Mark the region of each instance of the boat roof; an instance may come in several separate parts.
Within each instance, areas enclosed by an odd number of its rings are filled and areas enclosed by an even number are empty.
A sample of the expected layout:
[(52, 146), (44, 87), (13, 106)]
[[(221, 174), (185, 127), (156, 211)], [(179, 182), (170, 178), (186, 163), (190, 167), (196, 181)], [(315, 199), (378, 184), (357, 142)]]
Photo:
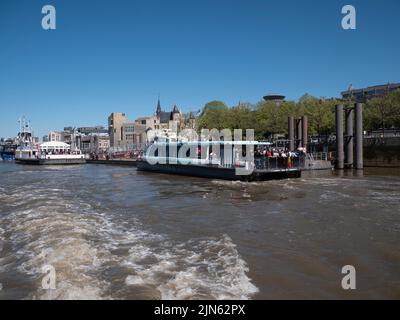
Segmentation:
[(66, 149), (70, 149), (70, 145), (66, 143), (59, 141), (48, 141), (50, 142), (45, 142), (41, 144), (40, 143), (40, 148), (55, 148)]

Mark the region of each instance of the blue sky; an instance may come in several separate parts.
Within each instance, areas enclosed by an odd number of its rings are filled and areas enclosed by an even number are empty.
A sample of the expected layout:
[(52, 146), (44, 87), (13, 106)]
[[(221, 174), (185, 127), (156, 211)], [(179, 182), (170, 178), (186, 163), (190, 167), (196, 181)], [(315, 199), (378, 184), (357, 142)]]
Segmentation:
[[(235, 105), (239, 100), (255, 103), (268, 93), (281, 93), (292, 99), (296, 99), (306, 92), (318, 96), (337, 96), (352, 83), (354, 87), (359, 87), (390, 82), (400, 82), (400, 2), (396, 0), (301, 1), (237, 0), (160, 0), (114, 1), (1, 0), (0, 5), (0, 137), (14, 136), (17, 132), (17, 120), (22, 114), (30, 119), (37, 135), (41, 136), (51, 130), (59, 130), (66, 126), (106, 125), (109, 112), (124, 111), (131, 120), (154, 113), (159, 93), (163, 108), (169, 110), (175, 102), (183, 111), (198, 110), (208, 101), (216, 99), (225, 101), (229, 105)], [(346, 4), (353, 4), (357, 11), (357, 30), (346, 31), (341, 28), (341, 7)], [(47, 4), (54, 5), (57, 11), (57, 30), (46, 31), (41, 28), (41, 7)]]

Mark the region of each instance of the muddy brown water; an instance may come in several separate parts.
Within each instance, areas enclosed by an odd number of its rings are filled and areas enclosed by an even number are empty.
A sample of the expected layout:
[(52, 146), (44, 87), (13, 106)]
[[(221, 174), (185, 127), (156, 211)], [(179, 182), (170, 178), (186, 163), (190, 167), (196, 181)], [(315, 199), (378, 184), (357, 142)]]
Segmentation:
[[(136, 172), (135, 168), (101, 165), (90, 165), (51, 167), (18, 166), (12, 163), (0, 163), (0, 299), (291, 299), (359, 299), (400, 298), (400, 171), (394, 169), (376, 170), (368, 169), (362, 173), (307, 172), (299, 179), (253, 183), (232, 182)], [(353, 265), (356, 269), (356, 290), (344, 291), (341, 286), (343, 265)], [(56, 273), (56, 290), (45, 290), (42, 286), (44, 265), (53, 266)]]

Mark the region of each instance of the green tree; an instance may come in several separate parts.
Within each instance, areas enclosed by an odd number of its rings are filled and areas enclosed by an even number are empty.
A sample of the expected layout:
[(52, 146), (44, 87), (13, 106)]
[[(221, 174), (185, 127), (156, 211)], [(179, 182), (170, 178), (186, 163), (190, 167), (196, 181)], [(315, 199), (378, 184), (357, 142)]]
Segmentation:
[(287, 119), (289, 115), (296, 115), (296, 106), (294, 102), (290, 101), (285, 101), (278, 104), (274, 101), (261, 101), (256, 105), (255, 118), (255, 125), (256, 135), (258, 139), (269, 138), (272, 134), (283, 133), (281, 134), (287, 133)]
[(390, 110), (391, 110), (392, 114), (390, 118), (390, 122), (391, 126), (398, 128), (400, 128), (400, 89), (397, 90), (389, 94), (387, 98)]
[(254, 129), (255, 123), (255, 114), (251, 105), (249, 104), (241, 104), (229, 110), (230, 114), (231, 125), (230, 129), (244, 129), (242, 130), (250, 129)]
[(363, 113), (364, 121), (364, 128), (367, 130), (376, 130), (382, 127), (382, 123), (386, 121), (381, 117), (385, 117), (385, 112), (381, 113), (379, 105), (380, 106), (384, 100), (380, 98), (375, 98), (370, 100), (365, 104), (365, 105)]
[(387, 129), (393, 127), (400, 127), (400, 90), (396, 90), (388, 95), (383, 97), (374, 98), (370, 100), (365, 104), (364, 113), (364, 125), (366, 130), (372, 130)]
[(229, 109), (228, 106), (222, 101), (214, 100), (205, 104), (202, 111), (202, 115), (204, 115), (206, 111), (211, 110), (225, 110)]
[(216, 129), (220, 130), (231, 127), (230, 115), (230, 111), (228, 107), (224, 102), (220, 101), (211, 101), (205, 105), (201, 114), (198, 120), (199, 125), (199, 129)]
[(334, 132), (335, 128), (335, 118), (334, 113), (335, 105), (339, 102), (336, 100), (325, 100), (324, 98), (320, 98), (314, 97), (308, 94), (306, 94), (300, 98), (298, 104), (298, 116), (307, 115), (309, 118), (309, 130), (308, 128), (310, 134), (328, 134)]

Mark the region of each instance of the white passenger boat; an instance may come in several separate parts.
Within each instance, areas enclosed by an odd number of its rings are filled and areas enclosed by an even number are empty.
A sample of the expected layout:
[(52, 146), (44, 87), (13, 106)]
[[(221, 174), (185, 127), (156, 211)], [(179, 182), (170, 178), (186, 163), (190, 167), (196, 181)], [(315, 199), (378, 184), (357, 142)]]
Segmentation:
[[(293, 159), (286, 157), (251, 157), (252, 153), (258, 149), (266, 149), (270, 147), (271, 143), (260, 142), (256, 141), (193, 141), (189, 142), (155, 142), (147, 147), (141, 160), (137, 161), (137, 170), (144, 171), (200, 177), (216, 179), (252, 181), (259, 181), (277, 179), (297, 178), (301, 177), (301, 169), (300, 158)], [(244, 153), (249, 153), (247, 159), (243, 159)]]
[(63, 142), (53, 141), (49, 142), (46, 142), (39, 145), (30, 144), (21, 146), (16, 150), (15, 159), (17, 163), (24, 164), (51, 165), (60, 165), (81, 164), (86, 162), (85, 157), (78, 148), (71, 151), (71, 146)]

